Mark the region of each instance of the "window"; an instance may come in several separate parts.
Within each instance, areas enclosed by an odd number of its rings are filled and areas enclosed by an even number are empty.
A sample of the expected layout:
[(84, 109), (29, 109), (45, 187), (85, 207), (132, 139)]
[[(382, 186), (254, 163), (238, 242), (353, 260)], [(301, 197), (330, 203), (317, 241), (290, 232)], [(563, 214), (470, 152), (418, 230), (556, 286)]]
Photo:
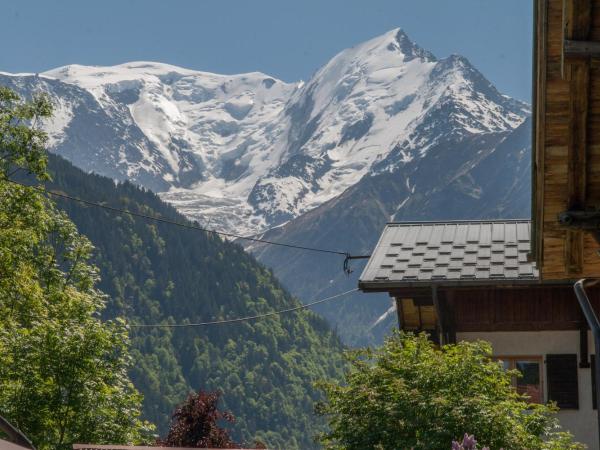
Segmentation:
[(513, 378), (513, 384), (519, 394), (524, 394), (528, 396), (531, 403), (543, 403), (542, 368), (542, 356), (530, 356), (508, 357), (497, 357), (503, 364), (505, 369), (515, 369), (519, 371), (522, 376)]

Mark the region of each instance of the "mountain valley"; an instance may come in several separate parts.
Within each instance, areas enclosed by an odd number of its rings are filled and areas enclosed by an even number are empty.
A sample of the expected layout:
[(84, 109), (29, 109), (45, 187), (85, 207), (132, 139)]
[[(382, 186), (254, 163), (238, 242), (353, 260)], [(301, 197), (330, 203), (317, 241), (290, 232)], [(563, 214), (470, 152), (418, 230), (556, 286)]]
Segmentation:
[[(0, 82), (27, 96), (39, 91), (47, 92), (57, 107), (54, 119), (44, 125), (51, 137), (51, 149), (85, 171), (94, 172), (121, 181), (130, 181), (153, 191), (191, 219), (208, 228), (303, 246), (328, 248), (357, 255), (368, 255), (387, 221), (529, 217), (530, 143), (529, 105), (502, 94), (465, 58), (455, 54), (440, 60), (410, 40), (402, 30), (396, 29), (340, 52), (304, 82), (288, 83), (258, 72), (236, 75), (221, 75), (195, 71), (159, 63), (135, 62), (111, 67), (67, 66), (39, 74), (0, 74)], [(318, 255), (239, 241), (278, 276), (291, 291), (305, 302), (355, 287), (361, 261), (354, 263), (354, 273), (346, 277), (338, 255)], [(351, 302), (318, 307), (349, 345), (377, 343), (395, 322), (388, 298), (355, 294)]]

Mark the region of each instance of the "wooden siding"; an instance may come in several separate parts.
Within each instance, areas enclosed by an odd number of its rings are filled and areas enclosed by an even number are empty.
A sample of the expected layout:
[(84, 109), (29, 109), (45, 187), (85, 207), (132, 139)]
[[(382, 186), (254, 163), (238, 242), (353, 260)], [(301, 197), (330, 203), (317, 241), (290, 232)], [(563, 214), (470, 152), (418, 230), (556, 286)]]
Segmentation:
[(597, 253), (599, 245), (590, 234), (579, 231), (568, 231), (558, 225), (557, 214), (572, 208), (595, 208), (600, 206), (600, 63), (595, 58), (563, 58), (563, 39), (600, 41), (600, 0), (537, 0), (536, 5), (536, 44), (535, 79), (534, 192), (535, 257), (543, 280), (571, 280), (583, 277), (600, 277), (600, 258)]
[[(412, 331), (437, 329), (445, 334), (443, 340), (453, 343), (455, 332), (527, 331), (585, 330), (587, 327), (572, 286), (568, 284), (545, 285), (533, 284), (522, 286), (438, 287), (439, 309), (439, 317), (432, 305), (432, 291), (423, 289), (397, 289), (389, 293), (397, 300), (399, 320), (402, 329)], [(600, 316), (600, 286), (588, 289), (589, 297), (596, 311)], [(438, 329), (441, 323), (443, 329)]]
[[(451, 319), (457, 332), (492, 331), (530, 331), (553, 330), (576, 330), (584, 326), (584, 321), (572, 287), (566, 286), (554, 286), (552, 287), (537, 287), (502, 289), (493, 288), (483, 289), (455, 290), (448, 298), (452, 298), (450, 308)], [(596, 310), (600, 312), (600, 291), (596, 289), (589, 293)]]

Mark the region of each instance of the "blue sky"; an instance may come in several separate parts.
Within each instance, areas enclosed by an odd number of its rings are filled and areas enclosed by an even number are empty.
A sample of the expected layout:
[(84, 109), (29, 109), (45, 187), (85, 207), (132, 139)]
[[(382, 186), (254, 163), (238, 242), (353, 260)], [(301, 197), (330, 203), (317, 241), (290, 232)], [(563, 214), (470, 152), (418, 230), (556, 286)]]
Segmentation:
[(502, 91), (529, 102), (531, 86), (531, 49), (532, 5), (530, 0), (95, 0), (5, 0), (0, 18), (0, 39), (3, 44), (0, 54), (0, 72), (38, 72), (70, 63), (108, 65), (137, 60), (159, 61), (194, 69), (223, 73), (261, 71), (287, 81), (306, 79), (331, 57), (341, 50), (397, 27), (403, 28), (414, 41), (440, 58), (455, 53), (463, 54)]

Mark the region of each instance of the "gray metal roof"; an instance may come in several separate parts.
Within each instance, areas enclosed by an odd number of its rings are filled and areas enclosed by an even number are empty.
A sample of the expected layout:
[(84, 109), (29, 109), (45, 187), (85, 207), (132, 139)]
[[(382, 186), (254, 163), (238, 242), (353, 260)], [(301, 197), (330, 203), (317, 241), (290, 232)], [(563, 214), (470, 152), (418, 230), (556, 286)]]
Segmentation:
[(534, 263), (529, 261), (531, 225), (530, 220), (514, 220), (512, 221), (461, 221), (451, 222), (391, 223), (387, 224), (373, 253), (359, 280), (359, 288), (366, 291), (414, 285), (441, 284), (486, 284), (502, 282), (538, 282), (539, 274)]
[(0, 440), (0, 450), (29, 450), (29, 449), (5, 440), (1, 439)]

